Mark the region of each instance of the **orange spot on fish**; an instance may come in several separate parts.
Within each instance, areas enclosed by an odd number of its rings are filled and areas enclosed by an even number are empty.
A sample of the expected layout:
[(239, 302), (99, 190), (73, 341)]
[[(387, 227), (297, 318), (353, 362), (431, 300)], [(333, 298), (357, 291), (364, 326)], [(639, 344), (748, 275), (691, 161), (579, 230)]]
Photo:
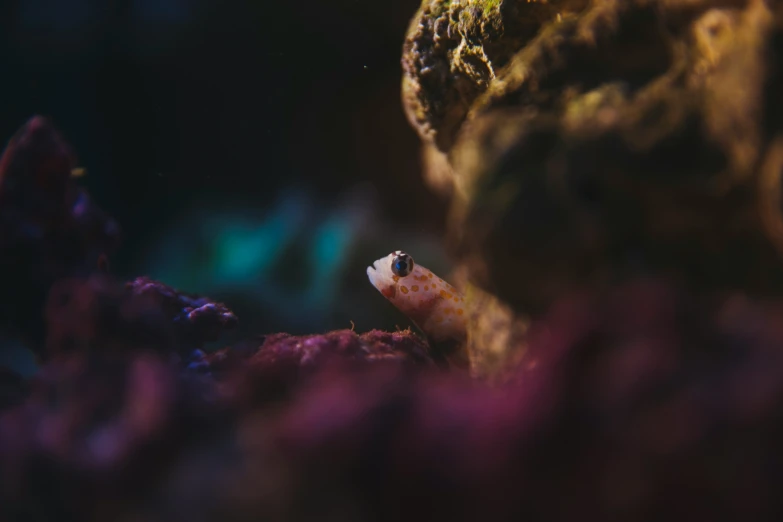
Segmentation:
[(457, 302), (461, 301), (460, 300), (460, 298), (456, 297), (454, 297), (454, 301)]
[(451, 299), (452, 297), (453, 296), (444, 290), (441, 290), (440, 292), (440, 296), (446, 299)]
[(404, 285), (400, 287), (400, 291), (401, 290), (403, 294), (407, 294), (408, 292), (408, 288)]
[(444, 315), (448, 315), (452, 313), (453, 309), (454, 308), (452, 308), (448, 307), (443, 310)]
[(429, 273), (428, 276), (428, 278), (433, 278), (433, 274), (431, 273)]
[(390, 299), (394, 298), (396, 295), (396, 285), (392, 286), (389, 286), (384, 288), (381, 292), (384, 296)]
[(413, 292), (417, 292), (419, 289), (418, 285), (412, 285), (411, 289)]
[(425, 291), (428, 291), (429, 290), (429, 286), (427, 285), (425, 285), (424, 288)]
[(456, 314), (462, 316), (464, 312), (463, 313), (463, 309), (457, 309)]
[(400, 277), (395, 275), (391, 277), (393, 278), (392, 279), (396, 282), (398, 282), (400, 278)]

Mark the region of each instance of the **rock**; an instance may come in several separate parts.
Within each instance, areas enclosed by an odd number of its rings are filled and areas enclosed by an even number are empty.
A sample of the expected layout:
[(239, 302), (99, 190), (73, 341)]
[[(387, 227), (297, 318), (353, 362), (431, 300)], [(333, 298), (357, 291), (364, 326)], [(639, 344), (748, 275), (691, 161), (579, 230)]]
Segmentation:
[(780, 253), (783, 241), (779, 186), (781, 158), (778, 145), (783, 118), (779, 94), (783, 88), (778, 63), (782, 51), (783, 15), (779, 7), (757, 1), (708, 2), (638, 0), (599, 2), (424, 2), (411, 25), (403, 57), (405, 105), (413, 123), (425, 142), (434, 143), (449, 160), (451, 169), (439, 168), (439, 174), (451, 172), (455, 186), (451, 226), (452, 249), (468, 272), (468, 279), (524, 316), (540, 313), (565, 292), (578, 288), (599, 290), (639, 275), (665, 276), (701, 292), (745, 291), (757, 296), (780, 296), (783, 286)]
[[(549, 312), (531, 324), (528, 337), (530, 346), (513, 381), (497, 389), (453, 373), (404, 378), (389, 369), (327, 373), (299, 388), (282, 414), (267, 429), (272, 460), (281, 469), (288, 500), (278, 504), (283, 495), (266, 495), (291, 519), (306, 520), (316, 512), (362, 520), (384, 517), (417, 520), (600, 520), (620, 517), (624, 520), (763, 519), (780, 511), (775, 495), (746, 485), (772, 482), (782, 455), (777, 442), (782, 427), (777, 410), (783, 398), (781, 343), (783, 339), (780, 302), (763, 306), (737, 295), (725, 300), (706, 301), (658, 280), (637, 280), (600, 296), (578, 292), (558, 301)], [(249, 420), (241, 427), (249, 448), (261, 423)], [(690, 484), (689, 495), (682, 496), (683, 480)], [(718, 479), (714, 469), (730, 470)]]
[(169, 362), (154, 353), (134, 352), (121, 355), (67, 353), (47, 364), (36, 376), (25, 402), (0, 414), (0, 505), (0, 517), (7, 519), (29, 518), (98, 520), (115, 517), (133, 510), (136, 501), (154, 494), (163, 475), (191, 452), (208, 441), (213, 442), (227, 420), (221, 406), (207, 400), (204, 389), (190, 386)]
[(28, 396), (0, 412), (0, 519), (166, 520), (177, 514), (201, 520), (311, 520), (317, 513), (343, 520), (573, 520), (577, 518), (635, 520), (774, 520), (781, 515), (776, 493), (758, 485), (773, 484), (783, 457), (779, 442), (783, 428), (779, 413), (783, 399), (783, 304), (755, 302), (739, 294), (723, 299), (706, 299), (658, 280), (638, 280), (600, 295), (580, 291), (558, 300), (548, 313), (531, 321), (525, 338), (529, 347), (504, 385), (492, 386), (459, 373), (415, 370), (432, 368), (423, 341), (408, 332), (359, 334), (346, 330), (311, 336), (271, 335), (222, 352), (201, 355), (213, 377), (188, 370), (162, 354), (146, 351), (62, 353), (48, 362), (31, 382)]
[(223, 331), (234, 326), (237, 320), (233, 313), (224, 305), (203, 297), (182, 293), (162, 283), (143, 277), (124, 284), (107, 275), (98, 274), (81, 279), (74, 278), (61, 280), (54, 284), (47, 300), (46, 311), (47, 328), (46, 357), (73, 352), (126, 352), (150, 350), (161, 353), (169, 352), (183, 357), (201, 348), (208, 342), (217, 340)]
[(265, 336), (256, 349), (248, 349), (249, 343), (217, 352), (207, 357), (210, 369), (226, 376), (238, 383), (240, 395), (253, 404), (264, 404), (290, 398), (293, 391), (312, 375), (320, 373), (326, 368), (337, 367), (342, 372), (351, 369), (358, 371), (374, 366), (389, 366), (408, 372), (418, 369), (434, 369), (434, 363), (428, 352), (430, 348), (423, 339), (409, 330), (397, 332), (386, 332), (374, 330), (361, 334), (346, 329), (316, 335), (298, 336), (282, 333)]
[(499, 70), (508, 63), (511, 57), (537, 34), (542, 25), (563, 15), (582, 9), (588, 0), (531, 1), (527, 0), (425, 0), (411, 22), (403, 49), (403, 96), (408, 119), (423, 139), (433, 142), (441, 151), (449, 151), (460, 126), (476, 98), (484, 92), (495, 79)]
[(222, 303), (215, 302), (206, 297), (191, 295), (174, 289), (158, 281), (153, 280), (147, 277), (139, 277), (125, 285), (131, 295), (148, 298), (157, 303), (164, 312), (167, 318), (175, 327), (179, 345), (186, 351), (202, 348), (206, 342), (216, 341), (224, 331), (232, 329), (237, 325), (238, 319), (228, 307)]
[(62, 278), (86, 276), (100, 270), (99, 261), (114, 251), (118, 244), (119, 228), (115, 221), (103, 212), (78, 185), (72, 173), (76, 165), (74, 153), (48, 120), (37, 115), (26, 123), (10, 141), (0, 160), (0, 327), (12, 334), (26, 338), (34, 350), (40, 353), (43, 345), (42, 311), (44, 302), (52, 284)]

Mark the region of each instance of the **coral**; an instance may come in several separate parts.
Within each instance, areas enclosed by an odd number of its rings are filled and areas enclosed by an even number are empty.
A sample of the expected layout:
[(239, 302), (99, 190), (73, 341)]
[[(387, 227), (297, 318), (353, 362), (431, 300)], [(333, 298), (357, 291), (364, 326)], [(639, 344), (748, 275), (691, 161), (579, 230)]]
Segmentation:
[[(600, 295), (583, 293), (561, 298), (551, 311), (529, 325), (529, 346), (512, 381), (496, 388), (451, 372), (409, 370), (421, 366), (420, 341), (406, 333), (337, 331), (321, 336), (273, 335), (237, 354), (235, 371), (226, 371), (227, 352), (208, 362), (214, 378), (202, 378), (149, 351), (85, 356), (76, 352), (52, 361), (39, 374), (25, 403), (0, 413), (0, 517), (93, 520), (127, 518), (161, 520), (182, 517), (203, 520), (307, 520), (323, 516), (355, 520), (400, 519), (422, 520), (617, 519), (629, 520), (774, 519), (781, 513), (773, 485), (783, 459), (778, 442), (783, 431), (779, 413), (783, 400), (782, 303), (756, 303), (738, 294), (718, 301), (682, 291), (662, 281), (640, 280)], [(271, 385), (275, 371), (286, 374), (286, 393), (252, 400), (244, 393), (215, 393), (215, 386)]]
[(339, 330), (324, 334), (299, 336), (282, 333), (265, 336), (255, 342), (251, 340), (204, 356), (194, 368), (203, 373), (209, 373), (221, 381), (230, 383), (226, 392), (239, 394), (245, 402), (264, 404), (289, 398), (300, 382), (323, 367), (333, 365), (358, 367), (391, 365), (409, 370), (433, 368), (433, 362), (428, 353), (430, 348), (423, 339), (409, 330), (397, 332), (386, 332), (375, 330), (359, 334), (349, 330)]
[[(38, 372), (24, 401), (14, 400), (0, 415), (0, 517), (25, 518), (30, 516), (102, 520), (143, 513), (145, 519), (161, 517), (181, 493), (196, 485), (183, 477), (196, 467), (209, 488), (204, 498), (219, 504), (220, 511), (233, 512), (232, 503), (243, 496), (274, 503), (252, 484), (272, 484), (284, 477), (276, 467), (263, 467), (261, 482), (243, 482), (243, 473), (271, 457), (274, 448), (265, 446), (261, 455), (252, 446), (267, 439), (264, 433), (275, 431), (275, 409), (258, 409), (293, 397), (309, 383), (344, 379), (354, 375), (374, 375), (372, 367), (383, 374), (412, 375), (407, 369), (432, 367), (423, 341), (409, 332), (370, 332), (360, 335), (348, 330), (298, 338), (285, 334), (269, 335), (253, 349), (241, 346), (202, 356), (198, 368), (155, 352), (151, 343), (127, 343), (124, 350), (111, 350), (112, 339), (98, 338), (105, 350), (59, 352)], [(119, 337), (129, 330), (145, 331), (142, 323), (121, 324), (114, 318), (103, 314), (98, 321), (115, 328)], [(149, 501), (161, 491), (170, 491), (161, 504)], [(261, 515), (272, 508), (263, 503), (255, 508)], [(176, 505), (177, 513), (188, 512), (187, 505)], [(251, 425), (256, 427), (253, 434), (244, 432)], [(251, 461), (237, 467), (236, 459)], [(5, 401), (6, 379), (1, 373)], [(105, 283), (90, 282), (93, 289)], [(264, 429), (253, 423), (263, 420)], [(211, 468), (203, 469), (205, 458)], [(106, 293), (96, 300), (106, 301)]]
[(237, 318), (224, 304), (214, 302), (205, 297), (189, 295), (178, 291), (160, 282), (152, 280), (146, 277), (139, 277), (125, 285), (132, 296), (141, 296), (153, 300), (163, 311), (168, 321), (174, 324), (176, 330), (177, 344), (185, 347), (188, 351), (203, 347), (205, 342), (218, 340), (223, 331), (234, 327), (237, 323)]
[(118, 245), (119, 226), (95, 205), (86, 192), (76, 184), (75, 158), (70, 148), (46, 119), (36, 116), (24, 125), (11, 140), (0, 162), (0, 298), (0, 328), (10, 338), (18, 338), (44, 362), (49, 358), (72, 352), (127, 352), (140, 349), (187, 354), (218, 338), (220, 333), (236, 324), (236, 316), (222, 304), (179, 292), (161, 283), (143, 277), (125, 285), (107, 274), (108, 256)]
[(467, 319), (466, 329), (469, 333), (465, 349), (468, 354), (470, 370), (473, 376), (485, 380), (503, 382), (508, 376), (509, 372), (514, 372), (524, 351), (529, 324), (528, 320), (519, 316), (507, 305), (494, 296), (469, 283), (465, 283), (467, 291), (464, 297), (472, 310)]
[(776, 249), (783, 229), (778, 189), (781, 164), (779, 73), (771, 64), (780, 47), (781, 7), (760, 1), (714, 2), (631, 0), (626, 2), (426, 0), (413, 23), (405, 49), (406, 106), (444, 178), (454, 178), (453, 241), (463, 263), (455, 273), (469, 301), (468, 345), (472, 374), (438, 368), (424, 339), (409, 331), (357, 333), (347, 329), (302, 336), (279, 333), (247, 339), (208, 353), (206, 346), (238, 321), (227, 306), (144, 277), (123, 283), (100, 268), (116, 240), (116, 225), (93, 205), (71, 176), (72, 154), (44, 119), (34, 118), (11, 143), (0, 165), (0, 322), (36, 350), (41, 366), (31, 378), (0, 368), (0, 520), (556, 520), (779, 520), (778, 484), (783, 430), (783, 303)]
[(48, 297), (45, 309), (46, 323), (46, 359), (73, 352), (93, 353), (126, 352), (143, 349), (159, 352), (175, 351), (175, 342), (172, 325), (161, 308), (152, 299), (132, 294), (122, 283), (106, 275), (98, 274), (84, 279), (79, 278), (63, 279), (53, 285)]
[(0, 483), (0, 517), (7, 519), (116, 519), (121, 513), (132, 511), (134, 501), (149, 498), (170, 467), (190, 451), (220, 434), (222, 421), (228, 422), (218, 405), (210, 402), (207, 394), (180, 378), (172, 365), (151, 352), (138, 351), (119, 356), (72, 354), (58, 358), (39, 372), (24, 403), (0, 414), (0, 468), (2, 472)]
[(191, 296), (177, 291), (162, 283), (141, 277), (124, 284), (106, 275), (97, 274), (85, 279), (63, 279), (54, 284), (47, 299), (46, 310), (47, 331), (46, 352), (48, 356), (74, 351), (125, 351), (143, 348), (160, 352), (171, 351), (184, 356), (203, 347), (205, 343), (217, 340), (223, 331), (234, 326), (237, 320), (233, 313), (221, 303), (216, 303), (204, 297)]
[(458, 130), (472, 104), (494, 81), (499, 70), (506, 65), (513, 55), (537, 34), (542, 24), (582, 8), (587, 4), (586, 0), (534, 1), (525, 0), (425, 0), (412, 20), (404, 46), (402, 62), (404, 71), (403, 94), (408, 119), (424, 139), (433, 142), (440, 150), (447, 151), (451, 146)]
[(34, 117), (22, 127), (10, 141), (0, 161), (0, 297), (0, 327), (13, 334), (27, 337), (32, 348), (41, 351), (43, 330), (41, 310), (50, 286), (60, 278), (86, 275), (99, 270), (99, 259), (113, 251), (118, 244), (119, 226), (93, 203), (86, 192), (77, 185), (71, 171), (77, 166), (71, 149), (47, 120), (41, 117)]
[(391, 361), (407, 364), (426, 364), (429, 360), (426, 345), (421, 338), (409, 330), (397, 332), (386, 332), (374, 330), (360, 335), (350, 330), (340, 330), (321, 335), (293, 336), (286, 334), (278, 334), (267, 337), (256, 355), (250, 361), (252, 365), (271, 366), (286, 360), (294, 360), (298, 366), (316, 365), (321, 360), (334, 356), (361, 361)]
[(450, 165), (436, 165), (438, 176), (450, 176), (455, 187), (450, 228), (451, 249), (468, 273), (467, 280), (508, 305), (522, 318), (541, 313), (561, 296), (576, 288), (599, 290), (640, 275), (666, 276), (698, 291), (722, 293), (738, 290), (761, 298), (779, 296), (783, 290), (780, 178), (781, 81), (778, 67), (783, 20), (778, 4), (755, 1), (706, 2), (641, 0), (617, 2), (519, 2), (505, 0), (496, 8), (481, 11), (479, 2), (423, 2), (410, 27), (403, 56), (405, 104), (411, 120), (425, 143), (439, 148)]
[[(273, 423), (265, 424), (275, 469), (284, 468), (285, 500), (257, 492), (256, 501), (295, 521), (325, 514), (357, 520), (391, 519), (436, 520), (528, 520), (621, 519), (626, 520), (763, 519), (779, 512), (772, 487), (782, 455), (779, 449), (782, 360), (779, 347), (783, 341), (780, 304), (759, 304), (740, 297), (708, 302), (658, 281), (636, 281), (604, 295), (577, 294), (560, 300), (550, 313), (530, 325), (530, 346), (515, 381), (499, 389), (468, 382), (453, 374), (405, 376), (387, 367), (368, 372), (328, 371), (307, 380)], [(249, 446), (260, 425), (255, 417), (240, 425)], [(254, 477), (253, 484), (272, 482)]]

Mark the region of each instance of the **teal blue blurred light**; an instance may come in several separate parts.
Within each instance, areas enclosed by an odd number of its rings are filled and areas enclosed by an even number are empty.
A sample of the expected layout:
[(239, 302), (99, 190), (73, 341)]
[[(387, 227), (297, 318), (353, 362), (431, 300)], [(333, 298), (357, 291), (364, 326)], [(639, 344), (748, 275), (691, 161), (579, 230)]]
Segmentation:
[(311, 284), (309, 290), (310, 297), (317, 306), (323, 306), (327, 304), (333, 294), (338, 291), (339, 283), (338, 279), (350, 248), (356, 236), (357, 223), (353, 222), (350, 215), (338, 215), (329, 219), (317, 229), (309, 254), (309, 264), (311, 268)]
[(181, 289), (201, 293), (229, 290), (237, 290), (265, 279), (284, 249), (294, 241), (307, 218), (308, 198), (300, 192), (289, 191), (281, 195), (273, 209), (263, 213), (251, 208), (239, 208), (227, 210), (200, 211), (196, 215), (184, 216), (180, 223), (172, 225), (156, 248), (149, 252), (147, 272), (154, 278)]
[[(171, 227), (156, 249), (150, 251), (149, 270), (153, 277), (185, 291), (214, 296), (230, 294), (239, 295), (274, 313), (286, 328), (314, 329), (326, 327), (339, 300), (351, 252), (370, 214), (366, 196), (345, 200), (330, 208), (305, 191), (289, 190), (280, 195), (275, 204), (266, 212), (250, 208), (216, 209), (212, 211), (200, 210), (196, 215), (184, 216), (181, 222)], [(303, 256), (301, 273), (297, 273), (298, 281), (293, 284), (281, 276), (281, 270), (285, 271), (285, 256), (292, 252)]]
[(34, 354), (18, 339), (4, 337), (0, 331), (0, 367), (5, 367), (17, 373), (26, 378), (32, 377), (37, 372), (38, 368)]
[(214, 285), (229, 284), (259, 279), (269, 272), (276, 261), (301, 227), (307, 213), (307, 200), (301, 194), (289, 193), (281, 198), (277, 205), (264, 220), (260, 220), (240, 213), (217, 220), (209, 229), (213, 240), (214, 257), (211, 263), (209, 278)]
[(268, 270), (270, 265), (275, 259), (285, 232), (285, 225), (277, 220), (270, 222), (255, 226), (256, 230), (249, 229), (253, 224), (236, 224), (228, 226), (215, 238), (214, 249), (214, 258), (211, 264), (211, 271), (210, 278), (217, 282), (224, 282), (228, 283), (243, 280), (255, 279)]

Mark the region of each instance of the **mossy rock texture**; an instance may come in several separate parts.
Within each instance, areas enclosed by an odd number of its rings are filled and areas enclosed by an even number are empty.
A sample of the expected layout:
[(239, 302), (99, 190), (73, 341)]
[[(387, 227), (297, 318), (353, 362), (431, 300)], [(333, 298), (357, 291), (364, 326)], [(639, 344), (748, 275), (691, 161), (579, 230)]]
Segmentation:
[(425, 0), (413, 20), (403, 50), (403, 99), (409, 119), (427, 146), (437, 148), (448, 159), (454, 187), (451, 242), (471, 281), (511, 305), (519, 314), (535, 314), (570, 290), (603, 288), (632, 277), (666, 277), (703, 293), (739, 291), (764, 298), (783, 294), (783, 216), (780, 205), (780, 177), (783, 166), (783, 83), (779, 65), (783, 52), (783, 2), (754, 0), (637, 0), (551, 1), (503, 0), (498, 2)]

